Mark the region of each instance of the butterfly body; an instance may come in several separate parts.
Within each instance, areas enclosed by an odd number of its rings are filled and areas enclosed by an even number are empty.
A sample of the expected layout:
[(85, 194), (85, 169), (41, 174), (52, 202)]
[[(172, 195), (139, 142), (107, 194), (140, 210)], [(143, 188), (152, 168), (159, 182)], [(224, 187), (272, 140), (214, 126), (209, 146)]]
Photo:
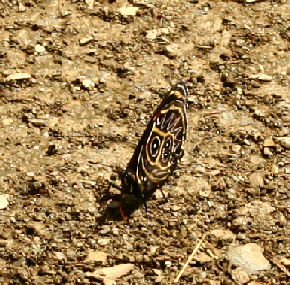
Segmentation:
[(126, 169), (121, 175), (122, 189), (123, 193), (134, 195), (145, 203), (147, 197), (157, 188), (164, 184), (176, 167), (184, 152), (183, 147), (187, 129), (187, 119), (186, 112), (188, 91), (184, 82), (180, 82), (171, 88), (170, 92), (162, 101), (153, 114), (142, 136)]

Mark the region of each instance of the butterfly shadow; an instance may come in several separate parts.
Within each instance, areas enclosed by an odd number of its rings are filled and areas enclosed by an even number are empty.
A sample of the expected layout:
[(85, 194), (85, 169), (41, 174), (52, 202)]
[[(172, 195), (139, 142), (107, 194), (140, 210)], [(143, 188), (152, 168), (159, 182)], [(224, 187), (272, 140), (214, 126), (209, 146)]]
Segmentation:
[[(131, 216), (136, 210), (144, 205), (144, 201), (139, 199), (132, 195), (113, 194), (109, 191), (111, 187), (116, 188), (120, 190), (120, 188), (113, 184), (108, 186), (108, 188), (99, 200), (98, 200), (100, 204), (102, 209), (101, 214), (96, 220), (97, 225), (101, 226), (110, 222), (115, 221), (120, 221), (129, 222)], [(145, 210), (146, 208), (146, 201), (145, 203)], [(122, 210), (120, 210), (120, 205), (121, 207)]]

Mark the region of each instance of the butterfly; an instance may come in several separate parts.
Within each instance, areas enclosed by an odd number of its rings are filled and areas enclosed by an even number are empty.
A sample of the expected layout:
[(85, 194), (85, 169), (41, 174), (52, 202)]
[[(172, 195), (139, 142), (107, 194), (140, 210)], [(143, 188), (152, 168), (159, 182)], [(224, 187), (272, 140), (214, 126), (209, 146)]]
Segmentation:
[[(184, 81), (181, 81), (173, 86), (154, 112), (134, 152), (134, 153), (125, 170), (120, 174), (122, 195), (125, 194), (133, 195), (144, 204), (147, 210), (146, 200), (154, 191), (165, 183), (177, 166), (184, 153), (184, 142), (186, 138), (187, 128), (187, 112), (186, 114), (188, 92), (187, 87)], [(124, 220), (126, 220), (126, 216), (122, 207), (122, 203), (120, 203), (120, 211)]]

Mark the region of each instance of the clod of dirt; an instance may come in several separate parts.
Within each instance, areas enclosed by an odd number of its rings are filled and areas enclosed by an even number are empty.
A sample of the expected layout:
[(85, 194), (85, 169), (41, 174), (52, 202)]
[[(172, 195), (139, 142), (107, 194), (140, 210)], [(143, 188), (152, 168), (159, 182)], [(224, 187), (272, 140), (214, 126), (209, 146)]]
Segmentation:
[(262, 187), (264, 184), (263, 175), (260, 173), (252, 173), (249, 177), (249, 181), (251, 186), (254, 187)]
[(216, 237), (217, 239), (226, 240), (234, 240), (236, 239), (236, 235), (234, 234), (230, 231), (226, 229), (214, 229), (216, 230), (212, 230), (210, 233)]
[(32, 234), (43, 238), (50, 238), (51, 236), (51, 235), (44, 226), (42, 222), (29, 222), (29, 224), (27, 226), (27, 231)]
[(9, 204), (8, 199), (9, 195), (5, 194), (4, 195), (0, 195), (0, 210), (3, 209), (5, 209), (8, 205)]
[(90, 272), (86, 273), (86, 276), (90, 278), (94, 278), (98, 280), (102, 280), (105, 284), (116, 284), (115, 281), (118, 278), (127, 274), (134, 269), (134, 264), (121, 264), (111, 267), (106, 267), (100, 268), (96, 270), (92, 273)]
[(119, 11), (121, 15), (125, 17), (128, 16), (135, 16), (138, 10), (138, 7), (134, 7), (133, 6), (129, 7), (124, 7), (120, 8), (120, 10)]
[(165, 54), (170, 58), (174, 58), (182, 54), (182, 52), (180, 47), (177, 43), (174, 43), (167, 45), (164, 49)]
[(243, 206), (242, 213), (243, 214), (249, 214), (253, 217), (258, 218), (258, 217), (266, 220), (270, 220), (269, 219), (268, 215), (274, 211), (275, 211), (275, 208), (270, 205), (269, 203), (257, 200), (246, 204), (244, 208)]
[(84, 88), (88, 90), (93, 90), (95, 86), (95, 85), (94, 81), (93, 81), (89, 79), (84, 79), (80, 81), (82, 82), (81, 83)]
[(100, 262), (105, 263), (107, 260), (107, 255), (106, 253), (101, 251), (97, 251), (89, 250), (88, 254), (85, 260), (85, 262)]
[(106, 245), (110, 244), (111, 240), (112, 239), (106, 238), (102, 238), (98, 239), (98, 244), (102, 246), (106, 246)]
[(244, 245), (235, 247), (231, 247), (228, 252), (228, 255), (230, 263), (234, 265), (238, 266), (242, 268), (246, 271), (246, 273), (250, 275), (259, 271), (264, 270), (270, 270), (271, 266), (269, 262), (263, 255), (263, 249), (259, 246), (258, 245), (253, 243), (251, 243)]
[(276, 147), (276, 143), (274, 142), (272, 138), (266, 138), (263, 143), (263, 146), (266, 147)]
[(288, 150), (290, 149), (290, 136), (286, 137), (275, 137), (275, 140), (279, 142), (280, 144)]
[(232, 269), (231, 275), (233, 280), (238, 284), (244, 284), (248, 282), (249, 280), (249, 276), (245, 270), (243, 268), (239, 267), (237, 268), (233, 270)]

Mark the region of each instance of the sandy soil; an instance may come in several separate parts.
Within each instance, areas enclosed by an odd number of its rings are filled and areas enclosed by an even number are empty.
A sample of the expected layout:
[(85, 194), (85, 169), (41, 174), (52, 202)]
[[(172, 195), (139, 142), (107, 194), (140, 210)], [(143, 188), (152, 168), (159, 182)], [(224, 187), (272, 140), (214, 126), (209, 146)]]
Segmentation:
[[(289, 273), (289, 207), (290, 147), (289, 124), (290, 118), (289, 69), (289, 5), (284, 1), (159, 1), (153, 0), (127, 1), (40, 1), (36, 0), (4, 1), (0, 3), (0, 213), (0, 284), (114, 284), (114, 279), (119, 284), (171, 284), (203, 234), (206, 238), (179, 280), (179, 284), (285, 284)], [(181, 79), (186, 80), (190, 91), (188, 112), (189, 126), (185, 155), (178, 170), (161, 190), (157, 190), (148, 204), (148, 213), (141, 207), (132, 212), (129, 223), (122, 222), (117, 207), (120, 191), (109, 187), (109, 181), (120, 183), (116, 173), (116, 168), (126, 166), (152, 113), (170, 86)], [(254, 261), (253, 268), (249, 270), (231, 256), (231, 249), (250, 244), (255, 246), (248, 255)], [(129, 269), (123, 271), (118, 267), (102, 276), (98, 270), (115, 266), (127, 263)], [(260, 258), (256, 258), (256, 247), (260, 253)]]

